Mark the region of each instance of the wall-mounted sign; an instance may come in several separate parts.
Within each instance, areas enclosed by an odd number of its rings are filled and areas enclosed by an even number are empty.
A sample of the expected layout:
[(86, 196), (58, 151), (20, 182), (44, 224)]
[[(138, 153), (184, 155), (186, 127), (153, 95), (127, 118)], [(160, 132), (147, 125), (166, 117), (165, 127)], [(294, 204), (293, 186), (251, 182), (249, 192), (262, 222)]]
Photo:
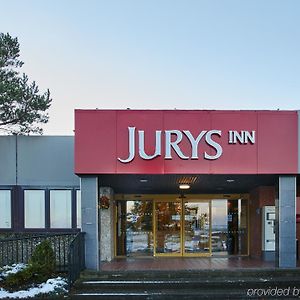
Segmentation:
[(80, 174), (296, 174), (298, 163), (298, 116), (296, 111), (191, 111), (167, 110), (163, 111), (145, 110), (75, 110), (75, 173)]
[[(155, 150), (153, 154), (147, 154), (145, 150), (145, 130), (138, 130), (136, 135), (136, 127), (128, 127), (128, 144), (129, 146), (127, 158), (123, 159), (119, 157), (118, 160), (123, 163), (129, 163), (134, 159), (136, 154), (135, 152), (136, 144), (138, 144), (138, 153), (139, 157), (145, 160), (150, 160), (163, 155), (164, 159), (172, 159), (172, 151), (177, 154), (180, 159), (198, 159), (200, 155), (205, 159), (210, 160), (218, 159), (222, 155), (223, 151), (222, 147), (218, 141), (218, 139), (222, 137), (222, 130), (208, 130), (210, 131), (202, 130), (196, 137), (188, 130), (164, 130), (166, 131), (158, 130), (155, 131)], [(242, 144), (255, 144), (255, 131), (251, 131), (251, 132), (243, 130), (240, 132), (232, 130), (229, 130), (228, 135), (229, 136), (228, 143), (231, 144), (235, 144), (238, 142)], [(211, 156), (206, 150), (201, 154), (198, 146), (202, 139), (213, 149), (214, 154)], [(184, 138), (188, 141), (185, 141), (190, 144), (190, 151), (191, 155), (184, 154), (180, 146), (180, 144)], [(162, 139), (164, 139), (165, 151), (162, 155)]]

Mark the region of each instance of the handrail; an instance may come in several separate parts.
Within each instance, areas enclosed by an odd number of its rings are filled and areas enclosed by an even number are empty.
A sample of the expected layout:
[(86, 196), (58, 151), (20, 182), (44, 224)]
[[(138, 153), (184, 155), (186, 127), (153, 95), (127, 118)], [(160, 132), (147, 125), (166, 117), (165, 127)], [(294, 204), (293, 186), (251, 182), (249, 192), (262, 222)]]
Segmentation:
[(54, 253), (55, 253), (57, 270), (60, 271), (67, 271), (68, 269), (67, 263), (68, 259), (67, 255), (68, 253), (69, 246), (76, 235), (73, 233), (61, 233), (57, 234), (53, 233), (46, 233), (44, 234), (35, 235), (29, 236), (24, 236), (0, 239), (0, 266), (9, 265), (16, 263), (28, 263), (35, 248), (42, 240), (48, 239), (51, 243)]
[(0, 267), (6, 265), (11, 265), (17, 263), (28, 263), (36, 246), (42, 241), (46, 239), (50, 241), (56, 258), (56, 271), (67, 272), (69, 286), (71, 286), (80, 275), (80, 273), (85, 267), (85, 257), (84, 232), (79, 232), (75, 234), (73, 233), (48, 233), (36, 235), (19, 237), (5, 238), (0, 239)]
[(85, 232), (79, 232), (75, 237), (71, 243), (69, 247), (68, 256), (68, 282), (70, 288), (79, 277), (80, 273), (85, 267), (85, 253), (84, 236)]

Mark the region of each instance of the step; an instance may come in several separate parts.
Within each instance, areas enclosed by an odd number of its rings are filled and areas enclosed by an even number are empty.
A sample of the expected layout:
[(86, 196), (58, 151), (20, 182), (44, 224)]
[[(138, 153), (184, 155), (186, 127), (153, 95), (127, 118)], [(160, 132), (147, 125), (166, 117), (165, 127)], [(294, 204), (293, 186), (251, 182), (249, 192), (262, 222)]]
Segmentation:
[[(225, 291), (221, 289), (217, 290), (195, 290), (185, 289), (179, 290), (175, 289), (169, 290), (161, 289), (163, 290), (151, 291), (135, 291), (125, 292), (110, 290), (106, 291), (94, 292), (82, 292), (76, 293), (71, 296), (71, 299), (163, 299), (161, 300), (168, 299), (172, 300), (179, 299), (249, 299), (278, 299), (278, 297), (274, 297), (274, 295), (269, 295), (261, 297), (250, 297), (247, 293), (247, 289), (237, 290), (233, 290)], [(289, 291), (289, 296), (293, 295), (291, 288)], [(293, 297), (282, 297), (286, 299), (290, 299)]]
[(175, 279), (182, 278), (195, 278), (199, 279), (212, 278), (231, 278), (270, 277), (289, 277), (287, 278), (300, 277), (300, 268), (298, 269), (286, 269), (262, 271), (255, 270), (251, 272), (247, 271), (242, 271), (238, 272), (234, 271), (222, 271), (214, 272), (216, 271), (198, 272), (156, 272), (139, 272), (135, 271), (103, 273), (96, 273), (98, 272), (91, 273), (87, 273), (83, 272), (80, 277), (80, 279), (110, 279), (114, 280), (123, 279), (134, 279), (141, 280), (161, 278)]
[(167, 280), (169, 279), (161, 280), (95, 280), (83, 281), (77, 282), (74, 286), (75, 289), (87, 289), (91, 290), (100, 289), (107, 289), (111, 288), (118, 289), (124, 289), (141, 288), (154, 289), (160, 286), (167, 288), (171, 288), (175, 286), (178, 288), (212, 288), (222, 286), (225, 288), (229, 288), (233, 286), (245, 286), (258, 287), (262, 286), (271, 285), (283, 286), (292, 285), (296, 286), (300, 284), (300, 279), (280, 278), (242, 278), (234, 280), (230, 279), (222, 280), (221, 279), (217, 280), (216, 279), (212, 280), (207, 279), (205, 280), (188, 279), (176, 280)]
[[(257, 299), (260, 297), (251, 297), (247, 296), (247, 290), (252, 289), (259, 289), (278, 288), (285, 289), (289, 287), (291, 289), (300, 287), (300, 269), (288, 269), (248, 270), (232, 270), (182, 271), (177, 272), (155, 271), (138, 271), (104, 272), (98, 273), (96, 272), (84, 271), (80, 279), (75, 283), (71, 293), (71, 299), (173, 299), (252, 299)], [(264, 299), (274, 298), (274, 296), (264, 296)]]
[(137, 281), (146, 280), (191, 280), (195, 279), (200, 281), (211, 280), (237, 280), (241, 279), (250, 280), (253, 278), (271, 279), (280, 278), (287, 278), (291, 279), (300, 278), (300, 269), (273, 269), (263, 271), (259, 270), (255, 270), (249, 271), (250, 270), (234, 271), (220, 271), (222, 270), (214, 271), (197, 271), (165, 272), (155, 271), (141, 272), (137, 271), (115, 272), (99, 272), (83, 272), (78, 282), (82, 281), (101, 280), (139, 280)]
[(225, 295), (235, 293), (241, 295), (245, 294), (248, 289), (263, 289), (276, 288), (285, 289), (289, 287), (293, 289), (294, 287), (299, 288), (299, 281), (291, 281), (285, 280), (287, 281), (261, 282), (263, 281), (243, 282), (196, 282), (192, 283), (188, 282), (159, 282), (157, 283), (153, 282), (147, 283), (143, 282), (139, 283), (131, 283), (129, 284), (125, 282), (120, 285), (113, 283), (108, 284), (104, 282), (102, 285), (98, 283), (92, 284), (88, 283), (84, 284), (77, 288), (77, 287), (73, 290), (73, 294), (112, 294), (116, 293), (119, 295), (127, 294), (132, 295), (156, 294), (157, 291), (165, 291), (164, 294), (178, 294), (182, 295), (189, 294), (211, 294), (218, 295), (216, 294)]

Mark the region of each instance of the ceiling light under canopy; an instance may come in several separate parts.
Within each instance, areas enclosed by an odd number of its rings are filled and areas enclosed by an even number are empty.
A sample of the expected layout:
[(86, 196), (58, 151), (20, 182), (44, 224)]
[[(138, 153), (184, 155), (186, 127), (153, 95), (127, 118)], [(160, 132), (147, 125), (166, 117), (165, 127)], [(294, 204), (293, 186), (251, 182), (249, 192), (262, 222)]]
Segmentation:
[(190, 187), (190, 185), (186, 184), (180, 184), (179, 187), (181, 189), (189, 189)]

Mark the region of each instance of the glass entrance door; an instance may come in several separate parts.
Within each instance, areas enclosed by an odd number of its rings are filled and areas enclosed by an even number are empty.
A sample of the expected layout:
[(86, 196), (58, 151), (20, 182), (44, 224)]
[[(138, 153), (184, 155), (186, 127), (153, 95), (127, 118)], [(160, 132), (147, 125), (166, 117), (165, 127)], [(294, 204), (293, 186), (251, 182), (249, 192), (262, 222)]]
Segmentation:
[(191, 200), (189, 201), (184, 201), (184, 254), (205, 255), (211, 255), (211, 245), (210, 206), (210, 202), (196, 201)]
[(133, 200), (128, 199), (116, 201), (116, 256), (129, 256), (133, 257), (142, 256), (215, 256), (248, 255), (249, 251), (248, 216), (248, 202), (247, 198), (237, 197), (231, 196), (232, 200), (212, 195), (189, 195), (185, 197), (176, 197), (176, 195), (156, 195), (151, 199), (149, 195), (145, 199)]
[(199, 256), (211, 254), (211, 248), (210, 203), (209, 201), (200, 201), (192, 200), (186, 201), (181, 199), (174, 201), (163, 201), (155, 203), (155, 227), (154, 231), (155, 241), (155, 255), (159, 256), (164, 255), (168, 256), (177, 255), (192, 255)]
[(182, 248), (181, 246), (182, 242), (181, 227), (182, 205), (180, 200), (175, 202), (171, 201), (164, 201), (162, 202), (156, 202), (155, 205), (155, 254), (158, 255), (177, 255), (177, 256), (182, 254)]
[(116, 251), (117, 256), (130, 256), (134, 257), (141, 256), (153, 256), (153, 227), (152, 223), (153, 201), (139, 201), (118, 201), (116, 204), (117, 213), (116, 228), (117, 237), (116, 242)]

